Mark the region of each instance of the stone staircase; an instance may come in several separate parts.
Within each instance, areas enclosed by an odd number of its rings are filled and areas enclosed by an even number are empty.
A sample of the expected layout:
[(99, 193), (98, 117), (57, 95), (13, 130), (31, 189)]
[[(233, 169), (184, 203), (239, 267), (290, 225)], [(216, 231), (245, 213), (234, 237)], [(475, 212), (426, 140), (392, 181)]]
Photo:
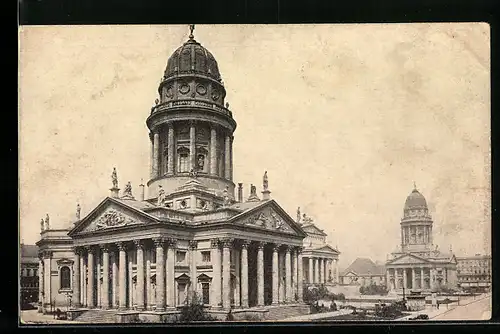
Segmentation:
[(119, 312), (116, 310), (88, 310), (83, 313), (74, 319), (74, 321), (92, 323), (116, 323), (116, 314)]
[(295, 304), (291, 305), (282, 305), (274, 307), (270, 307), (268, 310), (268, 313), (265, 320), (282, 320), (293, 317), (309, 314), (310, 310), (309, 306), (305, 304)]

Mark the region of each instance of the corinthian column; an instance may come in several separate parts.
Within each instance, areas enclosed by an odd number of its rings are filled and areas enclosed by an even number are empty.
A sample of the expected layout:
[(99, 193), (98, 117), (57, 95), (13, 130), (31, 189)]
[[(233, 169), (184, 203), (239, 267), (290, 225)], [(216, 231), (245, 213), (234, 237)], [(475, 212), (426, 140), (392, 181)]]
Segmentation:
[(295, 296), (297, 293), (297, 277), (298, 273), (297, 262), (297, 254), (296, 250), (291, 253), (292, 259), (292, 296), (291, 294), (292, 301), (296, 301)]
[(195, 145), (196, 141), (196, 135), (195, 122), (191, 120), (190, 125), (190, 148), (189, 163), (190, 165), (189, 170), (191, 170), (195, 168), (196, 164), (196, 149)]
[(314, 258), (314, 272), (315, 270), (314, 277), (314, 283), (319, 283), (319, 260), (318, 258)]
[(153, 146), (154, 150), (153, 159), (153, 176), (158, 178), (159, 174), (159, 160), (160, 154), (159, 135), (158, 130), (155, 130), (153, 137)]
[(161, 238), (155, 238), (154, 241), (156, 249), (156, 311), (165, 311), (165, 270), (164, 247), (164, 240)]
[(420, 289), (424, 289), (425, 288), (424, 284), (425, 286), (424, 281), (424, 268), (422, 267), (423, 268), (419, 268), (421, 269), (420, 278), (421, 278), (420, 283)]
[(127, 307), (126, 300), (126, 291), (127, 287), (126, 270), (127, 266), (126, 253), (126, 243), (119, 243), (117, 244), (119, 251), (119, 299), (118, 297), (119, 303), (119, 309), (124, 311)]
[(166, 276), (167, 286), (167, 303), (168, 307), (175, 307), (176, 303), (175, 302), (175, 296), (174, 292), (175, 286), (175, 252), (177, 241), (176, 239), (168, 239), (167, 264), (167, 272)]
[(109, 249), (107, 245), (102, 246), (103, 257), (103, 261), (102, 265), (103, 269), (103, 280), (101, 297), (102, 301), (102, 306), (105, 310), (109, 308)]
[(216, 175), (218, 174), (217, 167), (217, 132), (214, 126), (211, 128), (210, 145), (210, 174), (212, 175)]
[(211, 306), (215, 308), (220, 306), (221, 300), (221, 256), (219, 246), (219, 239), (211, 239), (211, 260), (213, 264), (213, 270), (212, 289), (211, 298), (210, 303), (211, 301)]
[(73, 296), (74, 304), (75, 308), (80, 306), (80, 285), (81, 287), (80, 280), (81, 276), (80, 271), (80, 249), (76, 247), (74, 247), (74, 268), (73, 275), (74, 273), (73, 282), (73, 286), (74, 292)]
[(293, 301), (292, 294), (292, 290), (291, 269), (291, 255), (290, 250), (291, 252), (290, 246), (286, 246), (285, 249), (285, 289), (286, 302), (290, 303), (291, 302)]
[(249, 307), (248, 298), (248, 251), (249, 241), (247, 240), (243, 240), (241, 244), (242, 249), (241, 252), (241, 300), (242, 306), (243, 308), (247, 308)]
[(279, 271), (278, 252), (281, 245), (276, 243), (273, 247), (272, 266), (272, 304), (278, 304), (279, 300)]
[(112, 262), (112, 293), (113, 291), (112, 298), (112, 304), (113, 308), (118, 308), (119, 304), (118, 283), (118, 260), (116, 251), (113, 251)]
[(297, 278), (297, 285), (298, 301), (301, 302), (303, 301), (303, 266), (302, 247), (298, 247), (297, 250), (297, 269), (298, 273)]
[(263, 242), (259, 242), (257, 246), (258, 247), (257, 258), (257, 292), (258, 306), (263, 306), (264, 304), (264, 258), (263, 254), (264, 250), (264, 244)]
[(144, 246), (141, 240), (133, 240), (136, 247), (137, 265), (137, 291), (136, 289), (137, 295), (137, 310), (141, 311), (144, 310), (144, 287), (145, 283), (144, 274)]
[(318, 283), (321, 284), (323, 283), (323, 275), (324, 273), (322, 272), (323, 266), (323, 260), (322, 258), (318, 258), (316, 263), (317, 279)]
[(230, 280), (230, 264), (231, 266), (230, 257), (230, 248), (232, 245), (232, 239), (226, 239), (222, 241), (223, 255), (223, 263), (222, 270), (223, 278), (222, 276), (223, 287), (222, 291), (223, 295), (223, 309), (229, 309), (231, 305), (230, 294), (231, 289)]
[(94, 293), (94, 249), (89, 247), (88, 252), (88, 272), (87, 299), (87, 304), (89, 308), (94, 308), (95, 306)]
[(231, 177), (231, 156), (230, 158), (231, 152), (231, 138), (228, 134), (225, 138), (225, 155), (224, 153), (225, 160), (225, 164), (224, 173), (225, 178), (229, 180)]
[(39, 256), (39, 269), (38, 273), (39, 277), (39, 308), (38, 312), (43, 312), (44, 302), (44, 262), (43, 257), (40, 253)]
[(167, 173), (171, 175), (172, 174), (174, 173), (174, 145), (175, 147), (174, 140), (174, 134), (173, 123), (169, 121), (168, 126), (168, 144), (167, 142), (168, 148), (168, 156), (167, 169)]
[(309, 266), (308, 269), (309, 273), (308, 282), (310, 284), (314, 283), (314, 274), (313, 270), (314, 268), (313, 259), (314, 258), (310, 257), (308, 259)]
[(197, 290), (197, 280), (196, 273), (197, 275), (196, 263), (196, 259), (197, 241), (192, 240), (189, 242), (190, 256), (190, 271), (191, 281), (190, 290), (192, 295), (194, 296), (194, 294)]

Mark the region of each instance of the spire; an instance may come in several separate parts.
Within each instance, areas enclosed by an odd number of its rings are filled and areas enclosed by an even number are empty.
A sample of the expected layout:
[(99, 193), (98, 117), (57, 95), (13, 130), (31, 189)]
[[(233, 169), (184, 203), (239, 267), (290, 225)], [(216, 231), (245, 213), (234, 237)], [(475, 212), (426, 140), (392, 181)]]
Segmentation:
[(192, 40), (194, 39), (194, 37), (193, 33), (195, 29), (195, 25), (193, 24), (191, 24), (189, 25), (190, 31), (189, 39)]

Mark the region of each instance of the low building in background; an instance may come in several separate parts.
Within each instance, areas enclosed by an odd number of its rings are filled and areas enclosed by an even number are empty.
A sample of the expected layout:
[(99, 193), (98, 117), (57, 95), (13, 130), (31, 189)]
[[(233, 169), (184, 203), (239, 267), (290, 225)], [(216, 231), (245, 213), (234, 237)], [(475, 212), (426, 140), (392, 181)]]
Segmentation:
[(491, 255), (485, 255), (478, 254), (468, 257), (457, 257), (457, 270), (458, 284), (462, 289), (467, 290), (485, 291), (491, 289)]
[(326, 239), (327, 234), (314, 223), (312, 218), (308, 217), (305, 213), (301, 215), (300, 208), (298, 208), (296, 221), (307, 235), (303, 240), (303, 273), (304, 283), (308, 286), (314, 286), (319, 284), (334, 285), (339, 284), (339, 276), (338, 262), (340, 253), (337, 248), (329, 245)]
[(367, 258), (358, 258), (341, 273), (340, 279), (340, 283), (344, 285), (357, 285), (361, 286), (380, 285), (386, 285), (385, 266), (374, 263), (371, 259)]
[(26, 245), (22, 242), (20, 249), (20, 278), (21, 300), (21, 305), (23, 308), (28, 304), (38, 302), (39, 284), (39, 271), (38, 248), (36, 245)]

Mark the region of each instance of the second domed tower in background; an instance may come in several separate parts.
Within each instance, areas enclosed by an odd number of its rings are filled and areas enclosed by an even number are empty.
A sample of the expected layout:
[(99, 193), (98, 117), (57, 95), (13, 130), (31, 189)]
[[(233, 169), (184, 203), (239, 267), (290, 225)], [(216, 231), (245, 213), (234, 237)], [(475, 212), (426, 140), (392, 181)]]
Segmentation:
[(433, 222), (428, 210), (427, 203), (423, 195), (417, 190), (415, 184), (414, 188), (405, 201), (403, 217), (401, 220), (401, 245), (403, 251), (414, 251), (427, 250), (431, 249), (433, 241), (432, 236), (432, 228)]
[(210, 52), (194, 39), (193, 33), (194, 27), (191, 27), (191, 33), (188, 40), (171, 55), (167, 62), (167, 66), (158, 89), (159, 96), (146, 122), (150, 130), (151, 150), (151, 175), (148, 184), (148, 199), (156, 198), (160, 185), (168, 194), (183, 185), (194, 175), (201, 185), (217, 193), (227, 192), (230, 197), (234, 199), (232, 143), (236, 124), (228, 105), (224, 106), (226, 91), (222, 82), (217, 62)]

